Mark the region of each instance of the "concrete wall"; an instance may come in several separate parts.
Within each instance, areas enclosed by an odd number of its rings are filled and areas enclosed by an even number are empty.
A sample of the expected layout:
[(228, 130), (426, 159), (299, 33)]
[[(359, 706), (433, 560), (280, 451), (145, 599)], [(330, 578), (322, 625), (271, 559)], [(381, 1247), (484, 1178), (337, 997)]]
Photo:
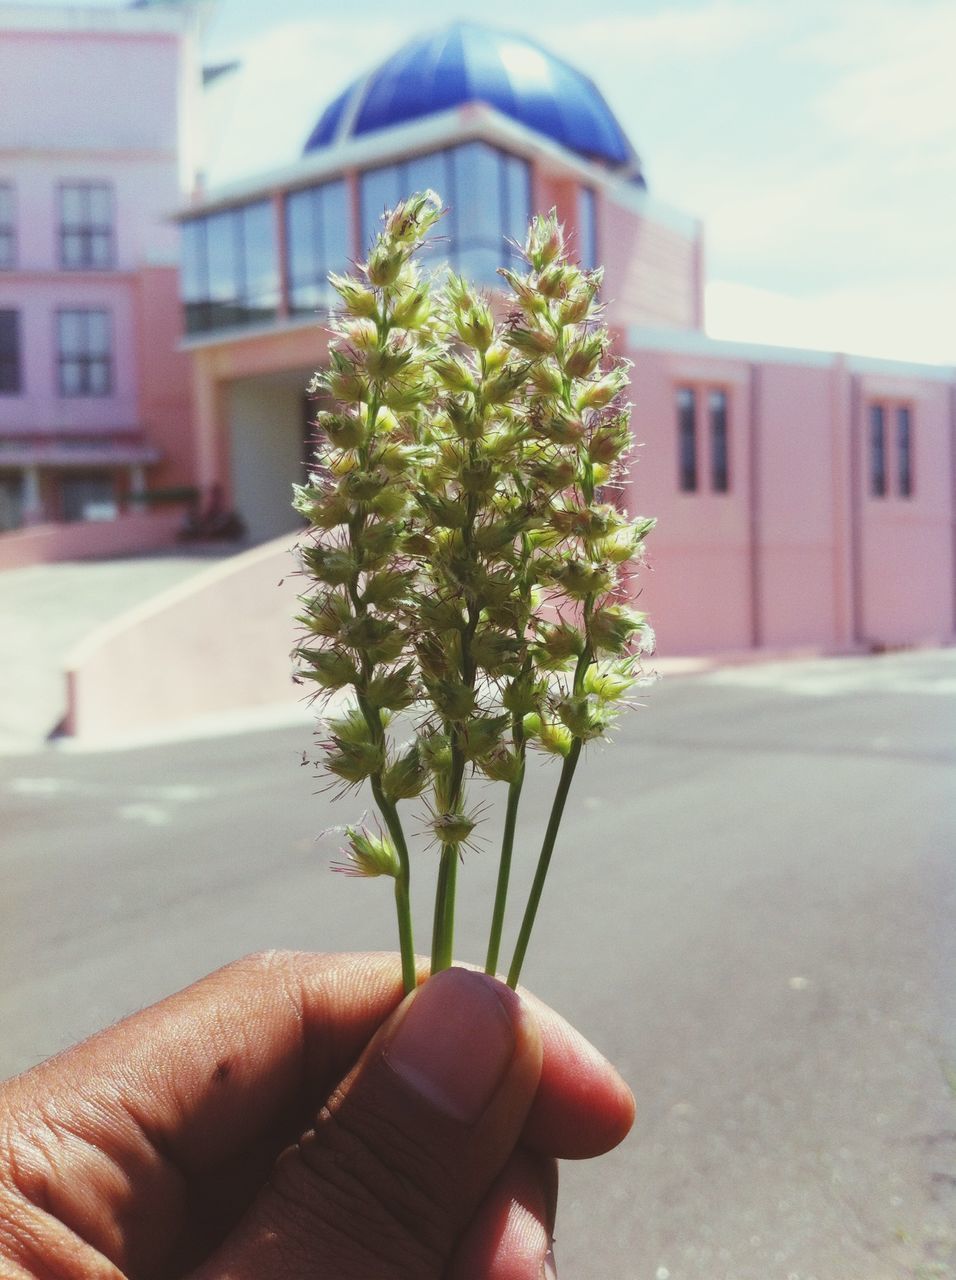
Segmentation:
[[(632, 425), (637, 445), (631, 467), (627, 505), (634, 514), (657, 515), (659, 524), (649, 540), (649, 569), (640, 574), (640, 607), (650, 612), (657, 632), (659, 649), (664, 654), (744, 649), (751, 645), (753, 629), (749, 558), (750, 522), (749, 372), (746, 364), (657, 352), (631, 350), (633, 410)], [(728, 392), (731, 485), (729, 493), (680, 493), (674, 399), (676, 386), (722, 387)], [(702, 480), (707, 474), (703, 432), (698, 432), (698, 472)]]
[[(863, 372), (858, 375), (853, 407), (858, 484), (857, 535), (859, 546), (857, 575), (859, 636), (865, 641), (888, 645), (911, 643), (927, 635), (943, 637), (952, 634), (956, 566), (954, 562), (954, 461), (950, 449), (952, 388), (941, 382), (921, 383), (903, 377)], [(882, 498), (869, 493), (867, 458), (868, 407), (873, 402), (910, 405), (913, 441), (913, 496), (907, 499), (897, 495), (892, 423), (887, 422), (888, 493)]]
[[(631, 349), (636, 449), (626, 500), (631, 511), (657, 515), (659, 523), (649, 543), (649, 569), (641, 576), (641, 604), (653, 617), (661, 654), (704, 653), (721, 649), (819, 647), (832, 650), (948, 641), (954, 637), (954, 505), (950, 438), (953, 389), (942, 371), (881, 372), (878, 363), (813, 352), (735, 349), (736, 345), (676, 339), (670, 344)], [(680, 492), (675, 394), (681, 386), (695, 387), (701, 399), (711, 387), (724, 389), (729, 399), (730, 487), (726, 494), (707, 490), (705, 423), (698, 422), (698, 492)], [(910, 406), (913, 436), (913, 493), (907, 498), (897, 494), (891, 462), (887, 496), (869, 494), (868, 406), (875, 401)]]
[(184, 522), (183, 510), (178, 510), (158, 513), (124, 515), (112, 521), (92, 521), (41, 525), (0, 534), (0, 571), (63, 560), (118, 557), (174, 546), (177, 532)]
[(295, 703), (309, 692), (292, 683), (290, 653), (297, 638), (297, 593), (301, 586), (290, 551), (294, 538), (287, 536), (224, 561), (105, 626), (83, 642), (67, 659), (68, 708), (65, 731), (85, 739), (101, 739), (171, 724), (213, 712)]

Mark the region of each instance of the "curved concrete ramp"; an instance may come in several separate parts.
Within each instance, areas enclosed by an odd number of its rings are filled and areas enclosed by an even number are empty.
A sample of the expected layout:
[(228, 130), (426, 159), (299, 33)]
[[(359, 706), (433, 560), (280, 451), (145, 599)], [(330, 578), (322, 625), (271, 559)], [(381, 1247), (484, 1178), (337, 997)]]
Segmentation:
[(286, 535), (223, 561), (110, 622), (79, 644), (67, 659), (68, 707), (65, 732), (82, 740), (101, 741), (163, 730), (207, 716), (286, 705), (290, 708), (303, 699), (303, 688), (292, 683), (290, 653), (296, 639), (297, 593), (302, 589), (292, 551), (294, 533)]

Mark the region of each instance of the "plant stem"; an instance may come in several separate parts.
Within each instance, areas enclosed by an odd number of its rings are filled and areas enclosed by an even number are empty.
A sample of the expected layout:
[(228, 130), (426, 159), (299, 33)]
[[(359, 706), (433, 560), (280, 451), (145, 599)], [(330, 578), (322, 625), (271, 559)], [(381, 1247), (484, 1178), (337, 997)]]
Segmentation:
[(417, 982), (410, 902), (410, 860), (406, 841), (396, 805), (387, 799), (381, 788), (381, 775), (370, 778), (374, 798), (394, 843), (398, 857), (400, 870), (395, 880), (395, 897), (400, 947), (403, 983), (406, 995), (414, 990)]
[(520, 930), (507, 980), (509, 986), (516, 987), (530, 938), (569, 790), (583, 744), (579, 738), (575, 738), (564, 762), (554, 799), (532, 886)]
[(519, 772), (509, 785), (506, 811), (493, 913), (485, 970), (487, 974), (494, 975), (497, 970), (510, 875), (517, 815), (525, 771), (524, 747), (522, 743)]
[[(562, 768), (537, 866), (507, 980), (512, 988), (517, 985), (542, 893), (565, 804), (583, 744), (582, 739), (575, 736)], [(589, 595), (585, 600), (582, 609), (586, 643), (574, 670), (573, 685), (574, 693), (580, 693), (586, 672), (593, 659), (593, 649), (591, 641), (591, 619), (595, 599)]]
[(442, 850), (436, 894), (431, 964), (432, 974), (451, 967), (453, 955), (454, 931), (454, 908), (458, 861), (458, 845), (444, 845)]
[[(432, 973), (451, 966), (453, 952), (454, 924), (458, 858), (458, 845), (443, 845), (436, 891), (432, 945)], [(449, 804), (451, 812), (457, 811), (461, 805), (465, 759), (456, 741), (457, 728), (451, 731), (452, 743), (452, 759)]]

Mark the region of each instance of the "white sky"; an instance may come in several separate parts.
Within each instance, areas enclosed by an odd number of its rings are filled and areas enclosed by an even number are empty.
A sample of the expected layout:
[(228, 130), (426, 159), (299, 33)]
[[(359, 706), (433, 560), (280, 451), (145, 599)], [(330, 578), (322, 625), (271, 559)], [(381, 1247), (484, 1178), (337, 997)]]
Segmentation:
[[(481, 0), (480, 20), (525, 31), (593, 77), (641, 155), (653, 194), (704, 219), (707, 246), (707, 327), (713, 335), (956, 364), (956, 4), (951, 0), (605, 0), (597, 7), (574, 0)], [(339, 89), (415, 34), (456, 17), (475, 16), (470, 5), (422, 0), (269, 0), (219, 0), (206, 33), (206, 59), (243, 58), (242, 96), (218, 94), (226, 132), (208, 167), (211, 182), (283, 163), (296, 155), (323, 107)]]

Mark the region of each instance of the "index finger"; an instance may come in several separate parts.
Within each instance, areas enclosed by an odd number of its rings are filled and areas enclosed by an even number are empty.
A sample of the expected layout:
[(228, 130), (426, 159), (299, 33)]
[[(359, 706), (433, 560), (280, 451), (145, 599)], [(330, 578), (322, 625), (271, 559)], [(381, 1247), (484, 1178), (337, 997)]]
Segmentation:
[[(14, 1083), (24, 1105), (33, 1096), (56, 1094), (90, 1117), (124, 1111), (159, 1150), (188, 1176), (223, 1163), (262, 1139), (282, 1117), (301, 1113), (305, 1121), (356, 1060), (367, 1041), (404, 997), (398, 957), (384, 953), (333, 955), (273, 951), (240, 960), (30, 1071)], [(617, 1144), (630, 1128), (634, 1113), (633, 1096), (618, 1074), (588, 1042), (548, 1007), (524, 993), (539, 1020), (544, 1048), (542, 1079), (524, 1134), (524, 1142), (550, 1156), (577, 1158), (597, 1155)]]

